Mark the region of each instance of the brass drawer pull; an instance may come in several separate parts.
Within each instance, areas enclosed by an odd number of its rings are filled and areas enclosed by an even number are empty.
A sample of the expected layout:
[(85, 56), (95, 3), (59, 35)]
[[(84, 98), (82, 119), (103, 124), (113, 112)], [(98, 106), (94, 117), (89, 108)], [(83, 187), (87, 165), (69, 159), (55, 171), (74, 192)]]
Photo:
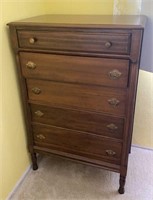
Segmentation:
[(28, 61), (26, 65), (27, 68), (30, 69), (35, 69), (36, 68), (36, 64), (31, 61)]
[(108, 42), (105, 43), (105, 47), (108, 48), (110, 48), (112, 45), (112, 43), (108, 41)]
[(114, 131), (118, 129), (118, 128), (115, 124), (111, 123), (112, 124), (107, 125), (107, 128), (112, 131)]
[(35, 112), (35, 115), (39, 116), (37, 117), (41, 117), (45, 114), (39, 110)]
[(36, 136), (37, 138), (41, 140), (45, 140), (46, 138), (44, 135), (40, 134)]
[(109, 77), (114, 80), (119, 79), (121, 77), (122, 73), (118, 70), (115, 69), (109, 72)]
[(30, 44), (34, 44), (36, 42), (36, 38), (32, 38), (34, 37), (30, 38), (29, 37), (29, 42)]
[(41, 89), (36, 87), (34, 87), (33, 89), (32, 87), (32, 91), (34, 94), (38, 94), (37, 95), (41, 93)]
[(112, 157), (116, 155), (116, 154), (117, 153), (112, 150), (107, 150), (105, 151), (108, 156)]
[(119, 100), (115, 98), (112, 98), (108, 100), (108, 102), (110, 105), (115, 107), (119, 105), (120, 101)]

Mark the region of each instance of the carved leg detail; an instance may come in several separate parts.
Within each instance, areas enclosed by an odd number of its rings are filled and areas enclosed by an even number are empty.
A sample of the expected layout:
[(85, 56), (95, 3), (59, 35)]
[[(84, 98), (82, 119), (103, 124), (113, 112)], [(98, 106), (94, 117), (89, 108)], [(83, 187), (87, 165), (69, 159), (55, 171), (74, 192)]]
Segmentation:
[(38, 169), (37, 160), (36, 153), (31, 153), (32, 162), (33, 168), (33, 170), (37, 170)]
[(125, 176), (121, 176), (120, 174), (120, 178), (119, 182), (120, 186), (118, 191), (120, 194), (124, 194), (125, 189), (124, 189), (126, 177)]

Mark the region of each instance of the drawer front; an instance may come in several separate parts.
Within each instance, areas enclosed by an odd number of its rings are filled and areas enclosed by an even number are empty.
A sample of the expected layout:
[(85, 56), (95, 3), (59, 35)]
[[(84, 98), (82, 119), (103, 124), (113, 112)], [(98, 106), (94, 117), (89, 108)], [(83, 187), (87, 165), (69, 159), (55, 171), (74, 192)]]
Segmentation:
[(32, 121), (34, 122), (46, 124), (56, 126), (62, 127), (70, 129), (73, 129), (86, 132), (90, 132), (99, 135), (101, 135), (114, 138), (122, 139), (123, 135), (124, 120), (121, 118), (117, 118), (109, 116), (106, 116), (98, 113), (73, 110), (61, 108), (56, 108), (39, 105), (31, 104)]
[(64, 151), (69, 151), (73, 153), (80, 154), (84, 154), (92, 156), (94, 158), (98, 158), (102, 160), (109, 160), (113, 161), (117, 163), (120, 163), (121, 152), (122, 144), (118, 142), (111, 141), (102, 137), (96, 136), (94, 135), (68, 129), (60, 128), (52, 126), (37, 125), (33, 125), (34, 141), (35, 145), (37, 146), (49, 148), (61, 148), (63, 152)]
[(128, 60), (112, 59), (85, 57), (55, 55), (49, 54), (26, 53), (22, 52), (20, 55), (20, 60), (22, 68), (22, 72), (25, 77), (32, 78), (37, 78), (57, 81), (77, 83), (91, 84), (107, 86), (118, 87), (127, 87), (128, 82), (129, 62)]
[(43, 31), (35, 30), (37, 31), (23, 30), (18, 30), (19, 47), (23, 48), (40, 49), (47, 49), (59, 51), (70, 51), (79, 52), (100, 53), (125, 54), (129, 54), (130, 52), (130, 48), (131, 38), (130, 34), (126, 33), (116, 33), (106, 32), (96, 33), (83, 30), (84, 31), (62, 31), (58, 30), (58, 31), (53, 30), (49, 31)]
[(110, 114), (123, 115), (125, 114), (125, 109), (126, 91), (122, 89), (122, 90), (95, 86), (79, 85), (75, 84), (61, 83), (49, 81), (46, 81), (29, 79), (27, 81), (29, 100), (32, 101), (38, 101), (43, 102), (50, 105), (51, 106), (63, 107), (67, 107), (77, 109), (93, 111), (105, 112)]

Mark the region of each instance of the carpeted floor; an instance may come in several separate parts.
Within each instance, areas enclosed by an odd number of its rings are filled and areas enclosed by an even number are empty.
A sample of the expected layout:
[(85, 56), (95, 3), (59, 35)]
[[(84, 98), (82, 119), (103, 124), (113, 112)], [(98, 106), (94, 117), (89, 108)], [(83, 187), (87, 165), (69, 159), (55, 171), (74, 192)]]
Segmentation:
[(139, 148), (133, 147), (130, 155), (128, 173), (125, 190), (125, 194), (122, 195), (118, 194), (117, 190), (118, 188), (119, 174), (96, 168), (80, 164), (63, 159), (58, 158), (53, 156), (51, 157), (42, 157), (39, 162), (39, 169), (36, 171), (30, 170), (24, 181), (13, 196), (12, 195), (11, 200), (153, 200), (153, 151)]

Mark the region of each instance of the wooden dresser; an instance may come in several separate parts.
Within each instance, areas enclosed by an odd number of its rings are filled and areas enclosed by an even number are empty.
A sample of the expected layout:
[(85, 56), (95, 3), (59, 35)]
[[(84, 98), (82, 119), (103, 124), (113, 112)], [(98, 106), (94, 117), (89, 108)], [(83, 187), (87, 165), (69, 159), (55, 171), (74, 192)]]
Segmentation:
[(27, 130), (28, 147), (31, 154), (34, 171), (38, 168), (36, 156), (37, 153), (49, 153), (64, 157), (120, 173), (120, 182), (119, 193), (124, 193), (125, 180), (127, 171), (128, 157), (130, 151), (131, 143), (137, 84), (140, 57), (145, 20), (147, 19), (143, 16), (93, 16), (59, 15), (45, 15), (9, 23), (11, 41), (17, 62), (17, 66), (19, 77), (19, 84), (21, 87), (21, 94), (24, 107), (25, 119)]

